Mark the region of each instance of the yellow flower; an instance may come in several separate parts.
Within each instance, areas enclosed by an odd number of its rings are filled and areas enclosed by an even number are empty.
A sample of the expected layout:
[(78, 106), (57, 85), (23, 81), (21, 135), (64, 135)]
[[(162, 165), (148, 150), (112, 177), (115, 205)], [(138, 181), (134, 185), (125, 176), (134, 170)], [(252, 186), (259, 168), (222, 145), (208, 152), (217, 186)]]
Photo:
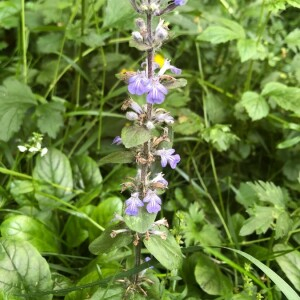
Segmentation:
[(161, 68), (163, 65), (165, 60), (163, 56), (159, 54), (155, 54), (154, 59), (154, 60)]

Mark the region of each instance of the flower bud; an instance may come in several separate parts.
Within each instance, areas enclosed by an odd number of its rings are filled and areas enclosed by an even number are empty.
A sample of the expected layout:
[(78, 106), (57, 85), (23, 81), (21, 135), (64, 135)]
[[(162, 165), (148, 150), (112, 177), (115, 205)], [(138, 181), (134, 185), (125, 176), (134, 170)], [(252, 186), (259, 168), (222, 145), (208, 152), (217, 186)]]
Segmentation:
[(134, 31), (133, 33), (132, 31), (132, 36), (135, 41), (139, 43), (142, 43), (143, 42), (143, 38), (140, 32)]
[(138, 119), (138, 114), (137, 114), (134, 112), (127, 112), (126, 114), (126, 118), (131, 121), (134, 121)]
[(147, 28), (146, 27), (145, 21), (141, 18), (139, 18), (135, 20), (136, 26), (142, 31), (143, 31)]
[(154, 129), (155, 127), (156, 126), (152, 123), (154, 122), (149, 121), (146, 123), (146, 127), (150, 130)]

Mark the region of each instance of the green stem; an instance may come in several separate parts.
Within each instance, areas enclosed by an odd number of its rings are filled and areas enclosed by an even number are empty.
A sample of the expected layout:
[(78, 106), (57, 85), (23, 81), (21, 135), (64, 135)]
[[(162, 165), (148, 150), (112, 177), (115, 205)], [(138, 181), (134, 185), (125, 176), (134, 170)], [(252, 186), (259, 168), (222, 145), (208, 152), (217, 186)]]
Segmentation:
[(21, 0), (21, 30), (22, 48), (22, 58), (23, 68), (22, 72), (24, 84), (25, 83), (27, 82), (27, 52), (26, 34), (25, 19), (25, 0)]

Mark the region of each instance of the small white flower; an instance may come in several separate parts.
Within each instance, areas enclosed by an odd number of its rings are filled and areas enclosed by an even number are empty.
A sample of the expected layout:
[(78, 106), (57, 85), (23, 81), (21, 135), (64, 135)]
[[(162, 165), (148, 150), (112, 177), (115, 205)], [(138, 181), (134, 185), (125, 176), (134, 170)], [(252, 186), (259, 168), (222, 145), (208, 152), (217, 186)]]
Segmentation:
[(35, 147), (31, 147), (27, 150), (30, 152), (35, 153), (33, 152), (38, 152), (39, 150), (39, 149)]
[(27, 151), (27, 147), (20, 145), (17, 146), (20, 152), (24, 152)]
[(41, 152), (41, 157), (45, 156), (47, 154), (48, 150), (46, 147), (42, 149)]
[(146, 127), (150, 130), (154, 129), (155, 127), (156, 126), (152, 123), (154, 122), (149, 121), (146, 123)]

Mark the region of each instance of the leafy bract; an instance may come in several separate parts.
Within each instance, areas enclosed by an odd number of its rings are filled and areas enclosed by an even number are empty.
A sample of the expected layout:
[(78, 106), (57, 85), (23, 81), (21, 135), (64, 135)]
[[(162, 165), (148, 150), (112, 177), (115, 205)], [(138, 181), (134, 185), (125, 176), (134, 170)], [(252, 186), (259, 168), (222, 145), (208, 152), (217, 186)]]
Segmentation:
[(149, 238), (145, 237), (143, 241), (146, 247), (153, 256), (166, 268), (170, 270), (177, 269), (181, 267), (183, 259), (180, 247), (170, 232), (164, 227), (155, 227), (155, 231), (157, 231), (166, 234), (166, 239), (162, 238), (159, 234), (151, 234)]
[(225, 276), (221, 271), (218, 265), (212, 261), (209, 257), (203, 254), (199, 254), (197, 257), (197, 264), (195, 270), (195, 277), (197, 282), (202, 289), (208, 294), (213, 295), (217, 295), (228, 296), (231, 292), (233, 287), (231, 282), (228, 277)]
[[(12, 298), (9, 299), (19, 300), (24, 299), (24, 294), (31, 294), (53, 289), (52, 286), (51, 274), (47, 262), (31, 244), (25, 241), (2, 238), (0, 240), (0, 289), (6, 293), (11, 294)], [(48, 300), (52, 300), (52, 295), (40, 295), (32, 297), (33, 299)]]
[(58, 253), (60, 250), (60, 244), (56, 234), (45, 225), (39, 221), (31, 217), (23, 215), (17, 215), (9, 218), (4, 221), (0, 226), (1, 234), (4, 237), (27, 241), (31, 243), (35, 248), (41, 252), (49, 252)]
[(53, 200), (52, 198), (47, 196), (46, 194), (53, 195), (61, 200), (68, 201), (67, 195), (68, 197), (70, 195), (73, 187), (72, 173), (69, 160), (62, 152), (52, 147), (44, 157), (38, 157), (36, 163), (33, 173), (33, 177), (37, 180), (36, 185), (36, 193), (35, 197), (39, 202), (40, 207), (45, 208), (54, 208), (62, 204), (57, 201)]
[(7, 141), (19, 130), (23, 122), (26, 113), (29, 108), (33, 107), (37, 104), (34, 96), (29, 87), (13, 78), (9, 78), (4, 81), (2, 86), (0, 86), (0, 121), (1, 125), (0, 130), (0, 140)]
[(123, 163), (130, 163), (134, 161), (134, 156), (135, 158), (134, 152), (128, 151), (117, 151), (112, 153), (111, 153), (104, 157), (100, 159), (99, 163), (102, 165), (102, 164), (113, 163), (118, 163), (116, 164)]
[(124, 127), (122, 130), (121, 136), (122, 140), (123, 143), (126, 148), (131, 148), (142, 144), (150, 140), (151, 136), (151, 132), (145, 128), (144, 127), (136, 126), (130, 126), (128, 127)]

